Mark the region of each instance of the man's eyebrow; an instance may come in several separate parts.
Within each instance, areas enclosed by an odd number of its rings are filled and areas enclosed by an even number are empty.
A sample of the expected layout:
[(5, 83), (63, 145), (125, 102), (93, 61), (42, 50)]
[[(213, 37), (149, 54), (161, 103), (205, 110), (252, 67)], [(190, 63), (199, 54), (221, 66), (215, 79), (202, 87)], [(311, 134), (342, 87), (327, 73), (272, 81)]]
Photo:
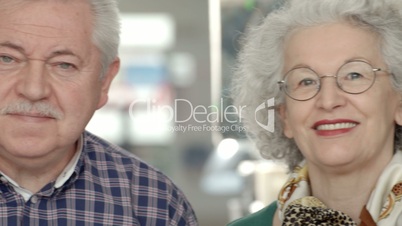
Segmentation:
[(49, 59), (60, 56), (70, 56), (76, 58), (80, 63), (84, 62), (84, 59), (80, 57), (81, 56), (77, 54), (73, 51), (68, 49), (62, 49), (54, 51), (48, 56), (48, 60)]
[[(79, 55), (75, 53), (71, 50), (67, 49), (59, 49), (61, 50), (56, 50), (51, 53), (48, 56), (48, 58), (51, 58), (59, 56), (72, 56), (77, 58), (81, 61), (83, 61), (83, 60)], [(21, 46), (17, 44), (7, 41), (5, 42), (0, 42), (0, 47), (10, 48), (15, 50), (23, 54), (27, 54), (26, 53), (25, 49)]]
[[(16, 44), (6, 41), (8, 42), (2, 42), (0, 43), (0, 47), (4, 47), (13, 49), (18, 51), (22, 53), (25, 53), (25, 49), (22, 47)], [(62, 50), (57, 50), (51, 53), (50, 56), (52, 57), (62, 55), (69, 55), (76, 56), (76, 55), (73, 51), (66, 49)]]
[(54, 57), (58, 56), (67, 55), (78, 57), (77, 54), (76, 55), (73, 51), (66, 49), (62, 50), (59, 50), (55, 51), (50, 54), (50, 57)]
[(0, 47), (5, 47), (13, 49), (22, 53), (25, 53), (25, 49), (22, 47), (18, 45), (11, 42), (1, 42), (0, 45)]

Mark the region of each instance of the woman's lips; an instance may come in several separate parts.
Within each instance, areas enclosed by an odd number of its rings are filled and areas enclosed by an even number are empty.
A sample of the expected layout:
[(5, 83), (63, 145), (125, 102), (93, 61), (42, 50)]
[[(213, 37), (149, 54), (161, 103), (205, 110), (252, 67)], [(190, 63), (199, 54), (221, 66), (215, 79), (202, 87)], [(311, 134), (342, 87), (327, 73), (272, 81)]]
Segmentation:
[(316, 130), (331, 130), (346, 129), (355, 127), (358, 124), (354, 123), (344, 122), (343, 123), (327, 124), (323, 124), (316, 127)]
[(358, 125), (359, 123), (355, 121), (346, 119), (338, 119), (334, 120), (322, 120), (318, 121), (314, 124), (312, 128), (315, 130), (318, 135), (325, 136), (332, 136), (348, 132)]

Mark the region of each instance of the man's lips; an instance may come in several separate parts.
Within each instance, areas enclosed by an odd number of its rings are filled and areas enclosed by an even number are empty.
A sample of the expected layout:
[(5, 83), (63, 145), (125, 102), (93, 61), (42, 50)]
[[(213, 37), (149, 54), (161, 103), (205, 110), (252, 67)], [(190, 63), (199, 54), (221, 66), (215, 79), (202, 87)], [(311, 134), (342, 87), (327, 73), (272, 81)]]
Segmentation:
[(31, 112), (33, 113), (8, 113), (7, 115), (19, 117), (28, 118), (47, 119), (53, 119), (54, 117), (48, 115), (40, 114), (42, 113), (37, 113)]
[(326, 131), (337, 130), (350, 129), (358, 125), (359, 123), (355, 121), (346, 119), (338, 119), (334, 120), (322, 120), (315, 122), (312, 128), (319, 131)]

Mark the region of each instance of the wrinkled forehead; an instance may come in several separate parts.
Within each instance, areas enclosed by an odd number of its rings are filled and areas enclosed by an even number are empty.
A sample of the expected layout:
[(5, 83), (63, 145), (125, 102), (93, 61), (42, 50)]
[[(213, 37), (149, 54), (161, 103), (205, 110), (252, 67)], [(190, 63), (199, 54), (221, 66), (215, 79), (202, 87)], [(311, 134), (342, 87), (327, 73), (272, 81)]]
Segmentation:
[(12, 2), (0, 0), (0, 41), (13, 44), (23, 48), (25, 53), (31, 56), (39, 57), (39, 55), (45, 55), (46, 51), (56, 51), (52, 48), (58, 47), (62, 49), (67, 47), (74, 52), (79, 52), (85, 55), (85, 47), (92, 46), (93, 42), (92, 35), (93, 31), (92, 14), (89, 12), (90, 8), (84, 1), (78, 0), (61, 1), (63, 0), (39, 0), (19, 1), (4, 5), (1, 2)]
[(3, 10), (17, 10), (22, 6), (29, 4), (42, 2), (55, 3), (55, 2), (60, 3), (83, 3), (90, 4), (90, 0), (0, 0), (0, 11)]
[(4, 22), (5, 21), (11, 25), (24, 26), (24, 24), (29, 24), (34, 21), (38, 27), (41, 26), (41, 20), (45, 28), (48, 24), (52, 25), (52, 20), (55, 27), (63, 28), (75, 26), (77, 30), (83, 28), (87, 31), (91, 31), (93, 26), (93, 16), (89, 2), (89, 0), (20, 0), (0, 0), (0, 16)]
[(373, 64), (383, 64), (383, 59), (381, 49), (381, 39), (377, 33), (367, 29), (341, 22), (342, 23), (331, 23), (308, 27), (295, 30), (288, 36), (284, 43), (284, 72), (301, 65), (307, 65), (311, 67), (317, 64), (334, 68), (338, 68), (345, 63), (354, 59), (364, 59)]

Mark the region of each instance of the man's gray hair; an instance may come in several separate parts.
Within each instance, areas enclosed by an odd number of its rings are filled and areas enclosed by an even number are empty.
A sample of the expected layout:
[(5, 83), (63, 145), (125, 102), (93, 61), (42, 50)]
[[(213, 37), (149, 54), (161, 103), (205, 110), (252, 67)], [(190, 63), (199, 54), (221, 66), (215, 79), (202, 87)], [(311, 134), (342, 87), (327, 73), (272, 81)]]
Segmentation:
[(92, 12), (94, 17), (93, 41), (95, 45), (100, 50), (102, 57), (102, 72), (101, 76), (102, 78), (107, 69), (110, 63), (117, 57), (120, 40), (120, 21), (119, 12), (116, 0), (89, 0), (91, 5)]

